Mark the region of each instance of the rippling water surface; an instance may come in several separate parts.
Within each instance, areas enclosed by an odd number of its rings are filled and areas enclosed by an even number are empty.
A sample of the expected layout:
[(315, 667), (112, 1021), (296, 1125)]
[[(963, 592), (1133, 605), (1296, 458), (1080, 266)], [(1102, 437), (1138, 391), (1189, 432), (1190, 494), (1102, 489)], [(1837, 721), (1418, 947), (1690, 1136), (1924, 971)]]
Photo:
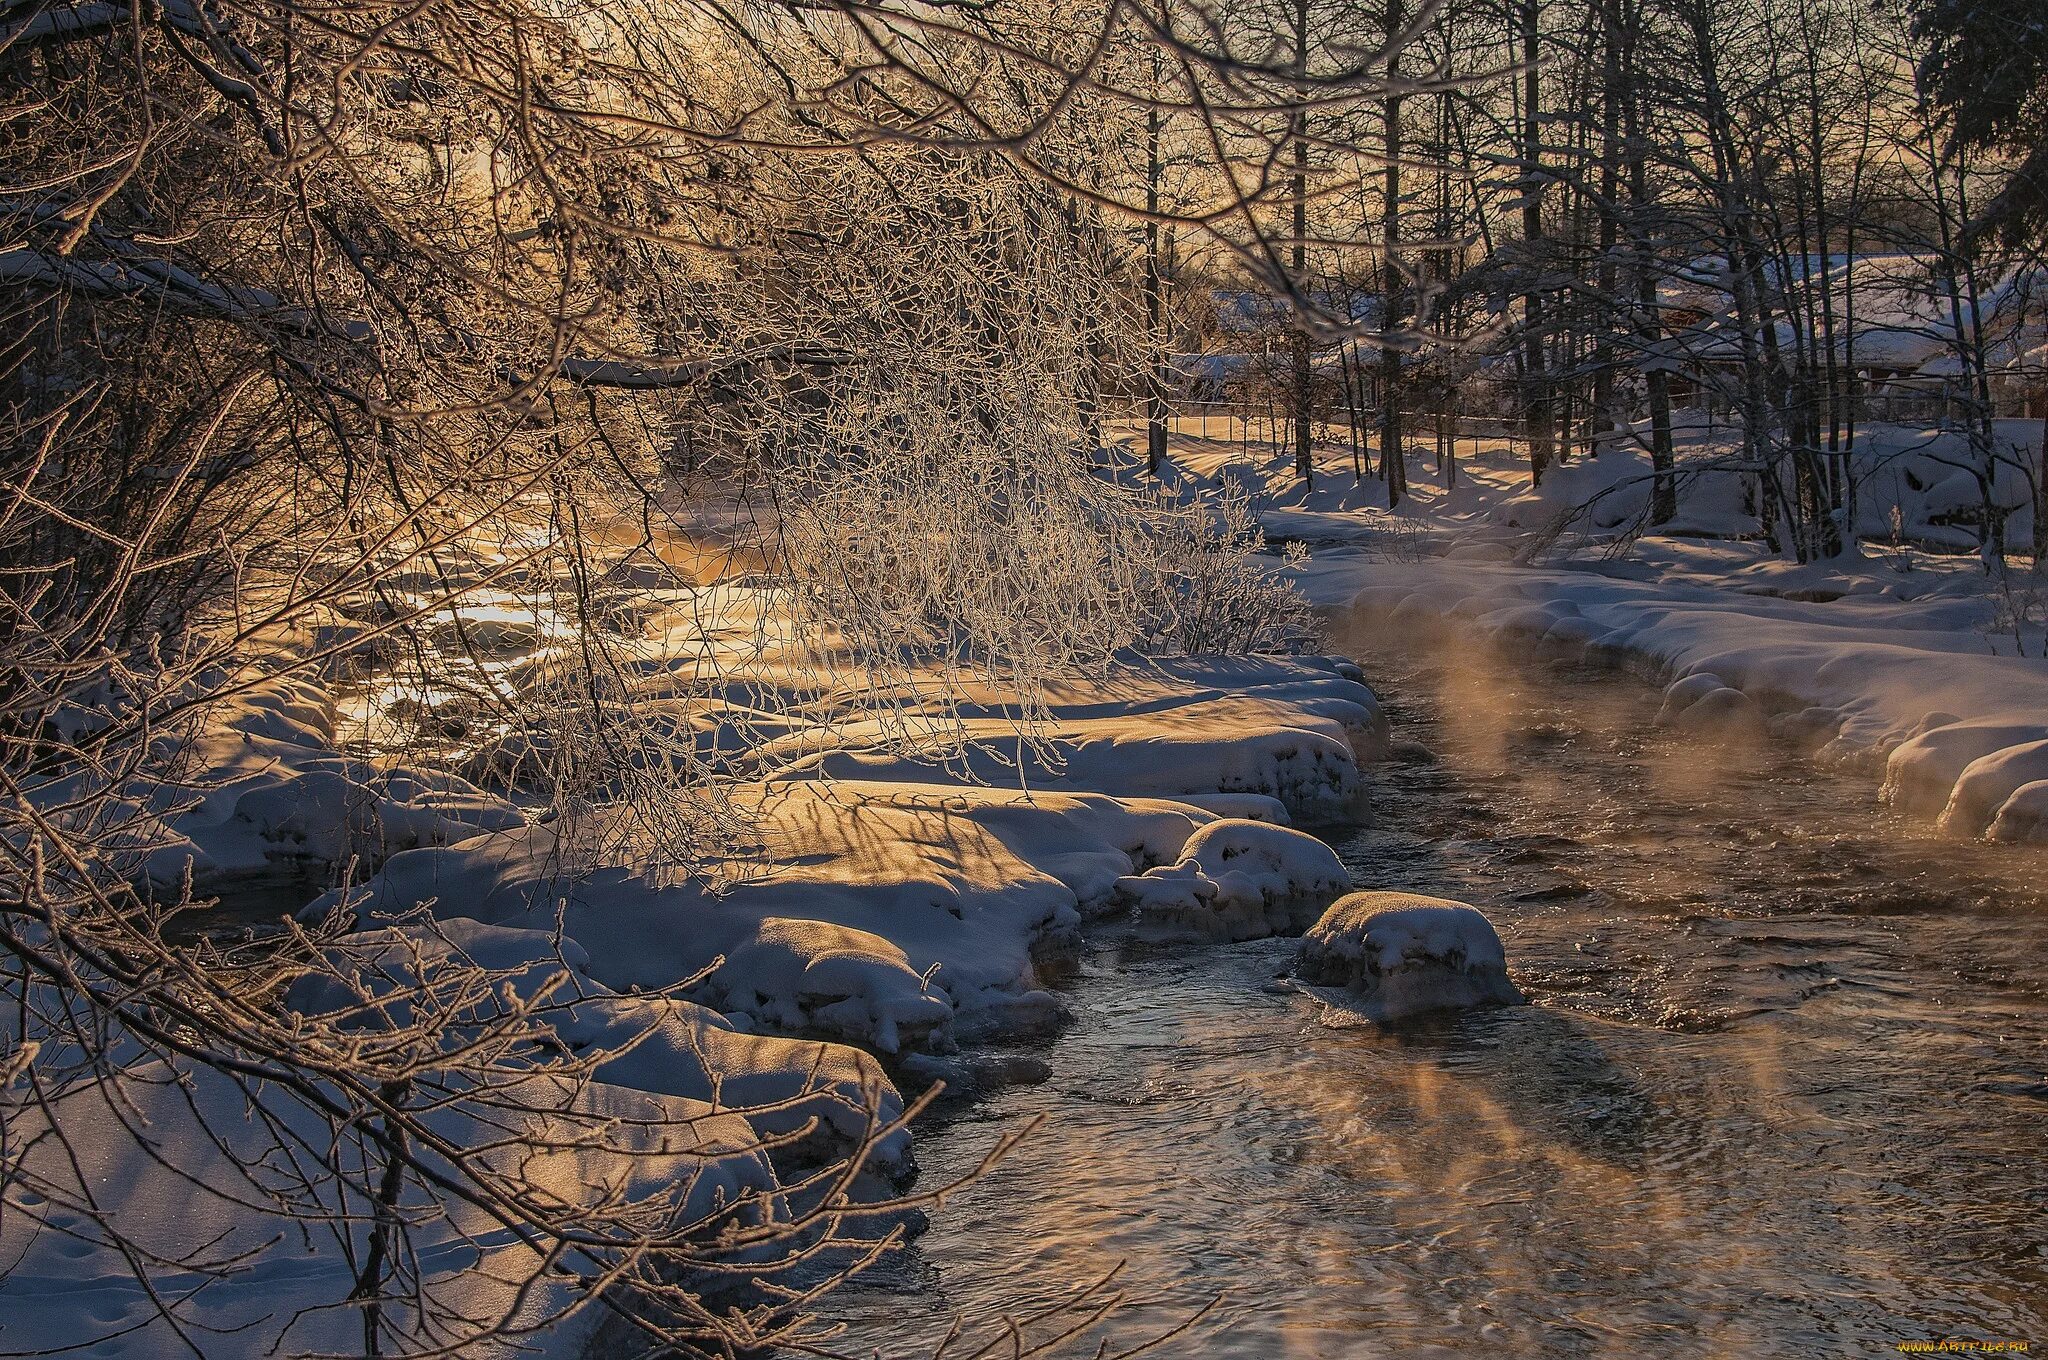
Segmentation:
[(1098, 1332), (1132, 1344), (1222, 1294), (1221, 1306), (1163, 1353), (1207, 1357), (1885, 1355), (1906, 1338), (2048, 1339), (2048, 912), (2039, 853), (1948, 842), (1876, 808), (1872, 778), (1819, 772), (1796, 752), (1682, 738), (1652, 728), (1657, 693), (1632, 677), (1474, 656), (1429, 658), (1363, 636), (1349, 641), (1405, 736), (1438, 758), (1381, 767), (1375, 824), (1338, 842), (1360, 887), (1412, 889), (1470, 900), (1496, 920), (1531, 1007), (1458, 1019), (1398, 1037), (1319, 1025), (1311, 1002), (1266, 988), (1293, 951), (1289, 941), (1152, 952), (1106, 946), (1090, 956), (1068, 991), (1078, 1021), (1042, 1052), (1054, 1075), (983, 1101), (919, 1141), (928, 1183), (971, 1166), (997, 1133), (1043, 1114), (1047, 1126), (991, 1175), (948, 1200), (916, 1247), (843, 1296), (847, 1352), (926, 1352), (956, 1313), (983, 1319), (1042, 1307), (1122, 1261), (1130, 1304)]

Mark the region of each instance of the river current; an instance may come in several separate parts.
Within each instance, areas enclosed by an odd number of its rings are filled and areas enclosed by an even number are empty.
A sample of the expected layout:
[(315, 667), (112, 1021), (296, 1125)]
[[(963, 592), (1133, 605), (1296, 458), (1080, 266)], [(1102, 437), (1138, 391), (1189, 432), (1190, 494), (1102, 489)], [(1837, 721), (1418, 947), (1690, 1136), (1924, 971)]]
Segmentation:
[(927, 1355), (957, 1315), (985, 1336), (992, 1320), (1050, 1306), (1120, 1264), (1125, 1304), (1087, 1335), (1130, 1347), (1215, 1302), (1205, 1318), (1154, 1353), (1201, 1357), (1634, 1356), (1788, 1357), (1897, 1354), (1900, 1341), (2048, 1341), (2048, 903), (2042, 854), (1949, 840), (1877, 806), (1872, 776), (1826, 771), (1789, 748), (1686, 738), (1654, 727), (1657, 691), (1621, 672), (1417, 647), (1340, 631), (1332, 648), (1356, 657), (1390, 710), (1396, 737), (1428, 749), (1376, 769), (1373, 823), (1334, 838), (1359, 887), (1411, 889), (1473, 902), (1495, 920), (1530, 1006), (1451, 1019), (1399, 1034), (1324, 1024), (1313, 1001), (1273, 987), (1293, 941), (1166, 949), (1100, 942), (1066, 986), (1075, 1023), (1035, 1050), (1052, 1075), (966, 1106), (920, 1135), (919, 1157), (931, 1182), (969, 1169), (998, 1134), (1042, 1116), (1045, 1126), (994, 1171), (933, 1211), (928, 1233), (833, 1301), (846, 1354)]

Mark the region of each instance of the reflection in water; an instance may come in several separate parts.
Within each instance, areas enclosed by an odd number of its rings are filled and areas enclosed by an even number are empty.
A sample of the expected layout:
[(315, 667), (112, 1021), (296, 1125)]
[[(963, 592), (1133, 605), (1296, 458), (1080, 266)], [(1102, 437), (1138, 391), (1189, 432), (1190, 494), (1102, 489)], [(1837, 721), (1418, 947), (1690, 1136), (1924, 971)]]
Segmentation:
[(1071, 985), (1077, 1024), (1051, 1048), (1052, 1081), (1000, 1094), (919, 1143), (934, 1178), (968, 1164), (996, 1126), (1047, 1113), (1050, 1127), (993, 1176), (947, 1203), (915, 1250), (842, 1300), (851, 1354), (917, 1355), (956, 1310), (984, 1318), (1041, 1304), (1122, 1259), (1136, 1302), (1108, 1331), (1131, 1342), (1227, 1289), (1219, 1314), (1172, 1353), (1208, 1356), (1806, 1356), (1892, 1353), (1897, 1339), (1955, 1336), (2048, 1339), (2048, 1196), (2042, 1115), (2048, 1114), (2048, 915), (2037, 853), (1944, 842), (1875, 808), (1869, 780), (1829, 777), (1783, 749), (1684, 741), (1652, 728), (1656, 693), (1621, 675), (1514, 666), (1492, 657), (1431, 664), (1360, 641), (1403, 735), (1429, 744), (1439, 761), (1383, 769), (1377, 822), (1339, 846), (1360, 884), (1462, 897), (1489, 911), (1534, 1007), (1462, 1018), (1398, 1036), (1318, 1025), (1310, 1001), (1265, 987), (1292, 954), (1289, 940), (1171, 953), (1104, 948)]

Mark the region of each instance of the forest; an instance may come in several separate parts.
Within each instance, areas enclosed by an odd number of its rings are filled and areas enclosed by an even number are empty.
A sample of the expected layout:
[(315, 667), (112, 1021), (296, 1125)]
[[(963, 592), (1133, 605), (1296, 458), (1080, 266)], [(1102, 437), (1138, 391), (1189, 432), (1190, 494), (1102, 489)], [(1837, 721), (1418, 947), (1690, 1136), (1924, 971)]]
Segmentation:
[(1840, 1355), (2048, 1340), (2038, 1120), (2048, 1080), (2048, 79), (2047, 0), (0, 0), (0, 1356), (915, 1356)]

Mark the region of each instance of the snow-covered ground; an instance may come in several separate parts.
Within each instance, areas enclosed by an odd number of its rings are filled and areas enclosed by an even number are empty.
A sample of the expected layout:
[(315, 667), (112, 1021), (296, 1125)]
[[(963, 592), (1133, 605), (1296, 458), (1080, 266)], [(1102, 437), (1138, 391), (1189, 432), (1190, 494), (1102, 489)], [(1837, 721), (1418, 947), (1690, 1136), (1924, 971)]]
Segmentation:
[[(1651, 497), (1650, 467), (1640, 437), (1604, 443), (1598, 457), (1578, 456), (1549, 472), (1540, 488), (1530, 488), (1526, 444), (1498, 437), (1459, 437), (1450, 468), (1437, 465), (1430, 431), (1410, 431), (1409, 496), (1397, 514), (1385, 514), (1385, 486), (1375, 478), (1355, 479), (1349, 446), (1327, 441), (1318, 446), (1316, 487), (1305, 491), (1294, 477), (1292, 449), (1253, 440), (1241, 423), (1210, 417), (1171, 435), (1167, 485), (1184, 495), (1210, 494), (1231, 481), (1256, 494), (1269, 536), (1321, 544), (1368, 543), (1395, 554), (1449, 553), (1458, 557), (1499, 558), (1528, 549), (1531, 539), (1563, 535), (1563, 546), (1595, 547), (1640, 524)], [(1875, 546), (1895, 543), (1970, 555), (1978, 548), (1974, 523), (1983, 497), (1960, 435), (1910, 426), (1873, 424), (1858, 428), (1852, 460), (1859, 534)], [(1759, 524), (1747, 497), (1735, 431), (1680, 411), (1673, 432), (1679, 479), (1678, 515), (1659, 535), (1712, 540), (1755, 537)], [(2002, 458), (1996, 490), (2010, 544), (2023, 548), (2032, 530), (2029, 488), (2015, 460), (2036, 458), (2043, 432), (2039, 420), (1995, 420), (1993, 439)], [(1141, 446), (1142, 432), (1123, 429), (1118, 436), (1126, 449)]]
[[(364, 918), (432, 904), (437, 914), (529, 927), (561, 926), (589, 954), (591, 975), (613, 988), (668, 988), (694, 979), (694, 995), (759, 1027), (858, 1043), (883, 1054), (951, 1048), (959, 1022), (975, 1031), (1046, 1023), (1058, 1010), (1038, 978), (1044, 957), (1070, 950), (1083, 918), (1134, 907), (1129, 883), (1159, 865), (1178, 865), (1185, 891), (1220, 919), (1210, 933), (1242, 934), (1245, 898), (1257, 897), (1260, 910), (1342, 892), (1327, 846), (1279, 821), (1329, 821), (1360, 811), (1359, 761), (1383, 752), (1386, 726), (1373, 694), (1332, 661), (1184, 659), (1056, 686), (1036, 743), (1022, 748), (1011, 724), (967, 714), (967, 735), (989, 743), (926, 759), (882, 752), (868, 723), (802, 731), (785, 739), (792, 761), (771, 747), (760, 761), (768, 778), (727, 791), (755, 842), (728, 883), (659, 884), (631, 858), (582, 859), (583, 846), (629, 843), (586, 821), (569, 844), (550, 824), (397, 855), (348, 900)], [(1220, 827), (1236, 827), (1258, 873), (1216, 849)]]
[[(1063, 1006), (1042, 984), (1045, 965), (1073, 950), (1085, 921), (1113, 916), (1196, 939), (1240, 939), (1298, 929), (1353, 885), (1328, 846), (1289, 822), (1336, 822), (1362, 812), (1360, 764), (1385, 754), (1387, 722), (1354, 668), (1329, 658), (1142, 660), (1049, 686), (1020, 745), (1017, 696), (969, 683), (929, 710), (900, 705), (887, 741), (876, 720), (846, 720), (815, 678), (756, 654), (741, 686), (682, 715), (704, 750), (744, 756), (750, 772), (703, 814), (746, 829), (717, 880), (674, 881), (645, 850), (626, 804), (548, 818), (520, 805), (516, 767), (477, 766), (499, 792), (346, 748), (340, 685), (261, 675), (162, 740), (182, 753), (131, 827), (143, 873), (173, 886), (189, 871), (201, 891), (355, 878), (302, 913), (350, 918), (334, 982), (289, 991), (289, 1011), (320, 1017), (457, 965), (497, 970), (510, 998), (550, 989), (552, 1035), (567, 1054), (607, 1054), (575, 1112), (625, 1121), (639, 1140), (603, 1140), (550, 1171), (550, 1194), (682, 1186), (676, 1216), (711, 1227), (739, 1201), (776, 1214), (779, 1180), (864, 1149), (867, 1193), (885, 1194), (915, 1170), (903, 1132), (863, 1144), (905, 1109), (887, 1069), (919, 1078), (972, 1076), (962, 1042), (1058, 1024)], [(167, 1262), (187, 1224), (243, 1256), (214, 1280), (164, 1266), (145, 1270), (160, 1292), (205, 1289), (174, 1308), (219, 1356), (347, 1348), (358, 1322), (348, 1226), (306, 1237), (237, 1183), (236, 1158), (262, 1160), (267, 1127), (234, 1083), (203, 1081), (186, 1093), (139, 1069), (132, 1122), (103, 1121), (71, 1169), (43, 1166), (54, 1181), (118, 1182)], [(0, 1282), (0, 1350), (82, 1347), (94, 1355), (156, 1355), (177, 1344), (134, 1266), (78, 1213), (29, 1238)], [(421, 1271), (443, 1298), (476, 1318), (509, 1308), (520, 1326), (544, 1321), (573, 1301), (573, 1279), (517, 1288), (532, 1254), (487, 1223), (420, 1214)], [(694, 589), (670, 585), (645, 626), (650, 704), (706, 644), (707, 634), (663, 626)], [(505, 674), (544, 667), (545, 628), (505, 631)], [(714, 585), (710, 616), (730, 620), (773, 609), (753, 586)], [(517, 1343), (541, 1354), (578, 1354), (583, 1327), (550, 1327)], [(208, 1142), (207, 1124), (253, 1132), (203, 1165), (177, 1149)], [(766, 685), (804, 692), (802, 703), (757, 704)], [(540, 1098), (533, 1120), (560, 1120)]]

